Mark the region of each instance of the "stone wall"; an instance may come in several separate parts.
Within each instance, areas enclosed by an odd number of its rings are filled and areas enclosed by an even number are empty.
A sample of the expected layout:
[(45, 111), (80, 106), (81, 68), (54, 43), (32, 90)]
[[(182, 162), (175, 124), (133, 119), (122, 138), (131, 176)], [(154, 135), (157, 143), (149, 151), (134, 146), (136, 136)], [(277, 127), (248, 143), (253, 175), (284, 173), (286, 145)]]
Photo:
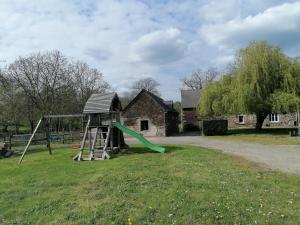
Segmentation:
[(263, 124), (263, 127), (267, 127), (282, 128), (288, 128), (294, 126), (294, 121), (296, 121), (296, 114), (279, 114), (279, 122), (272, 122), (269, 120), (269, 116), (266, 118)]
[[(256, 115), (254, 114), (244, 114), (244, 122), (242, 123), (239, 122), (239, 116), (237, 115), (232, 115), (224, 116), (224, 118), (228, 120), (228, 124), (229, 128), (255, 128), (256, 120)], [(293, 126), (293, 122), (296, 121), (296, 114), (278, 114), (279, 118), (278, 122), (271, 122), (268, 115), (263, 124), (263, 128), (288, 128), (292, 126)]]
[[(123, 113), (123, 117), (124, 125), (129, 128), (141, 133), (145, 136), (166, 136), (165, 125), (165, 114), (158, 103), (152, 98), (148, 94), (144, 94), (141, 96)], [(148, 120), (149, 130), (141, 131), (140, 126), (141, 120)]]
[(225, 117), (223, 118), (228, 120), (228, 127), (231, 128), (254, 128), (256, 123), (256, 117), (253, 113), (253, 115), (250, 114), (250, 115), (245, 114), (247, 115), (243, 115), (244, 119), (244, 120), (241, 124), (239, 121), (239, 116), (237, 115), (233, 115), (223, 116)]

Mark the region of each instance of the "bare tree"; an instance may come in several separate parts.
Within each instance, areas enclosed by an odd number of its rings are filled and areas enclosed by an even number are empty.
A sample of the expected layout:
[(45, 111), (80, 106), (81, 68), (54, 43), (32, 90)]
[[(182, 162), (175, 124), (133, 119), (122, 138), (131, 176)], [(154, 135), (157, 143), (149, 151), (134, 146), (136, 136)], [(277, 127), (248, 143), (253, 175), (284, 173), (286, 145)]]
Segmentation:
[(90, 94), (97, 92), (103, 92), (109, 88), (109, 86), (103, 79), (102, 73), (95, 69), (91, 68), (86, 64), (82, 62), (71, 62), (58, 51), (34, 54), (28, 57), (20, 57), (8, 67), (5, 77), (13, 81), (15, 89), (25, 97), (24, 102), (26, 103), (22, 110), (25, 112), (32, 127), (38, 115), (49, 114), (57, 114), (78, 113), (82, 111), (83, 106)]
[(85, 63), (79, 61), (74, 63), (71, 66), (72, 74), (74, 81), (75, 89), (77, 93), (77, 98), (79, 106), (79, 109), (82, 110), (87, 100), (91, 94), (96, 93), (103, 93), (110, 89), (110, 85), (106, 82), (103, 80), (103, 76), (101, 72), (96, 69), (92, 68), (91, 68)]
[(59, 100), (62, 93), (66, 91), (71, 87), (72, 79), (68, 72), (68, 63), (66, 58), (62, 56), (60, 52), (56, 51), (54, 52), (48, 52), (44, 54), (35, 54), (25, 58), (21, 57), (9, 66), (8, 71), (9, 76), (14, 79), (16, 83), (23, 91), (26, 96), (30, 99), (37, 109), (44, 113), (54, 113), (56, 106), (57, 100)]
[(128, 92), (123, 92), (120, 98), (120, 100), (122, 104), (123, 109), (134, 99), (137, 93), (134, 91), (126, 91)]
[(148, 91), (154, 93), (152, 94), (160, 95), (160, 94), (157, 88), (160, 84), (155, 80), (152, 78), (145, 78), (137, 81), (131, 86), (131, 88), (135, 93), (143, 89), (147, 90)]
[(190, 88), (194, 90), (201, 89), (208, 83), (216, 79), (219, 74), (219, 72), (214, 68), (210, 68), (209, 70), (203, 71), (199, 69), (192, 73), (191, 77), (189, 78), (184, 78), (182, 81), (185, 86)]
[(16, 132), (18, 132), (21, 122), (24, 117), (23, 106), (24, 108), (24, 98), (23, 93), (19, 91), (19, 90), (11, 79), (6, 79), (4, 75), (1, 75), (0, 84), (0, 122), (3, 128), (3, 132), (7, 132), (8, 130), (7, 129), (9, 125), (14, 125), (16, 130)]

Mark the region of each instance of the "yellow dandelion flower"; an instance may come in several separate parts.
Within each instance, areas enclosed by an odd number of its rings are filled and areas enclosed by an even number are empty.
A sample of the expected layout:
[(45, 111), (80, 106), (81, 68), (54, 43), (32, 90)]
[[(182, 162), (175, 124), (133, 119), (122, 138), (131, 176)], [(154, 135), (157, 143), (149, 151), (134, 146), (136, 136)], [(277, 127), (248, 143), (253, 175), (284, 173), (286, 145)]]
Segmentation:
[(129, 217), (128, 220), (128, 225), (132, 225), (131, 219)]

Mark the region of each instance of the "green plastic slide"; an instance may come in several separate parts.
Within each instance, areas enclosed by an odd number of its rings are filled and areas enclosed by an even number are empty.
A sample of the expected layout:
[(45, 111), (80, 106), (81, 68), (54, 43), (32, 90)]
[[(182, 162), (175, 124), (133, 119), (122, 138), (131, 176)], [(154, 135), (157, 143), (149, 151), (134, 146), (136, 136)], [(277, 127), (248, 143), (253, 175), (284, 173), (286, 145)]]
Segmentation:
[(118, 129), (131, 136), (136, 138), (137, 139), (147, 147), (152, 150), (155, 151), (162, 153), (166, 152), (165, 151), (165, 148), (160, 147), (154, 144), (149, 141), (142, 135), (132, 130), (127, 128), (121, 124), (117, 122), (116, 121), (113, 125), (118, 128)]

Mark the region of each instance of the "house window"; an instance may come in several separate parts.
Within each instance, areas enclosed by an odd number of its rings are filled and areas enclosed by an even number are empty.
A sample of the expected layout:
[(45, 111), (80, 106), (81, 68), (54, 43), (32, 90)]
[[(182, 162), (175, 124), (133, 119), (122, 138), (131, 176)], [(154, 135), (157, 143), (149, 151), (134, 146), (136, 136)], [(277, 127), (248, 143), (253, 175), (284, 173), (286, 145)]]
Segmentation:
[(239, 124), (244, 124), (244, 115), (240, 115), (239, 114), (238, 119)]
[(149, 130), (149, 125), (148, 120), (141, 120), (140, 125), (140, 130), (142, 131)]
[(272, 113), (270, 114), (269, 115), (269, 121), (272, 122), (279, 122), (279, 115), (276, 113)]

